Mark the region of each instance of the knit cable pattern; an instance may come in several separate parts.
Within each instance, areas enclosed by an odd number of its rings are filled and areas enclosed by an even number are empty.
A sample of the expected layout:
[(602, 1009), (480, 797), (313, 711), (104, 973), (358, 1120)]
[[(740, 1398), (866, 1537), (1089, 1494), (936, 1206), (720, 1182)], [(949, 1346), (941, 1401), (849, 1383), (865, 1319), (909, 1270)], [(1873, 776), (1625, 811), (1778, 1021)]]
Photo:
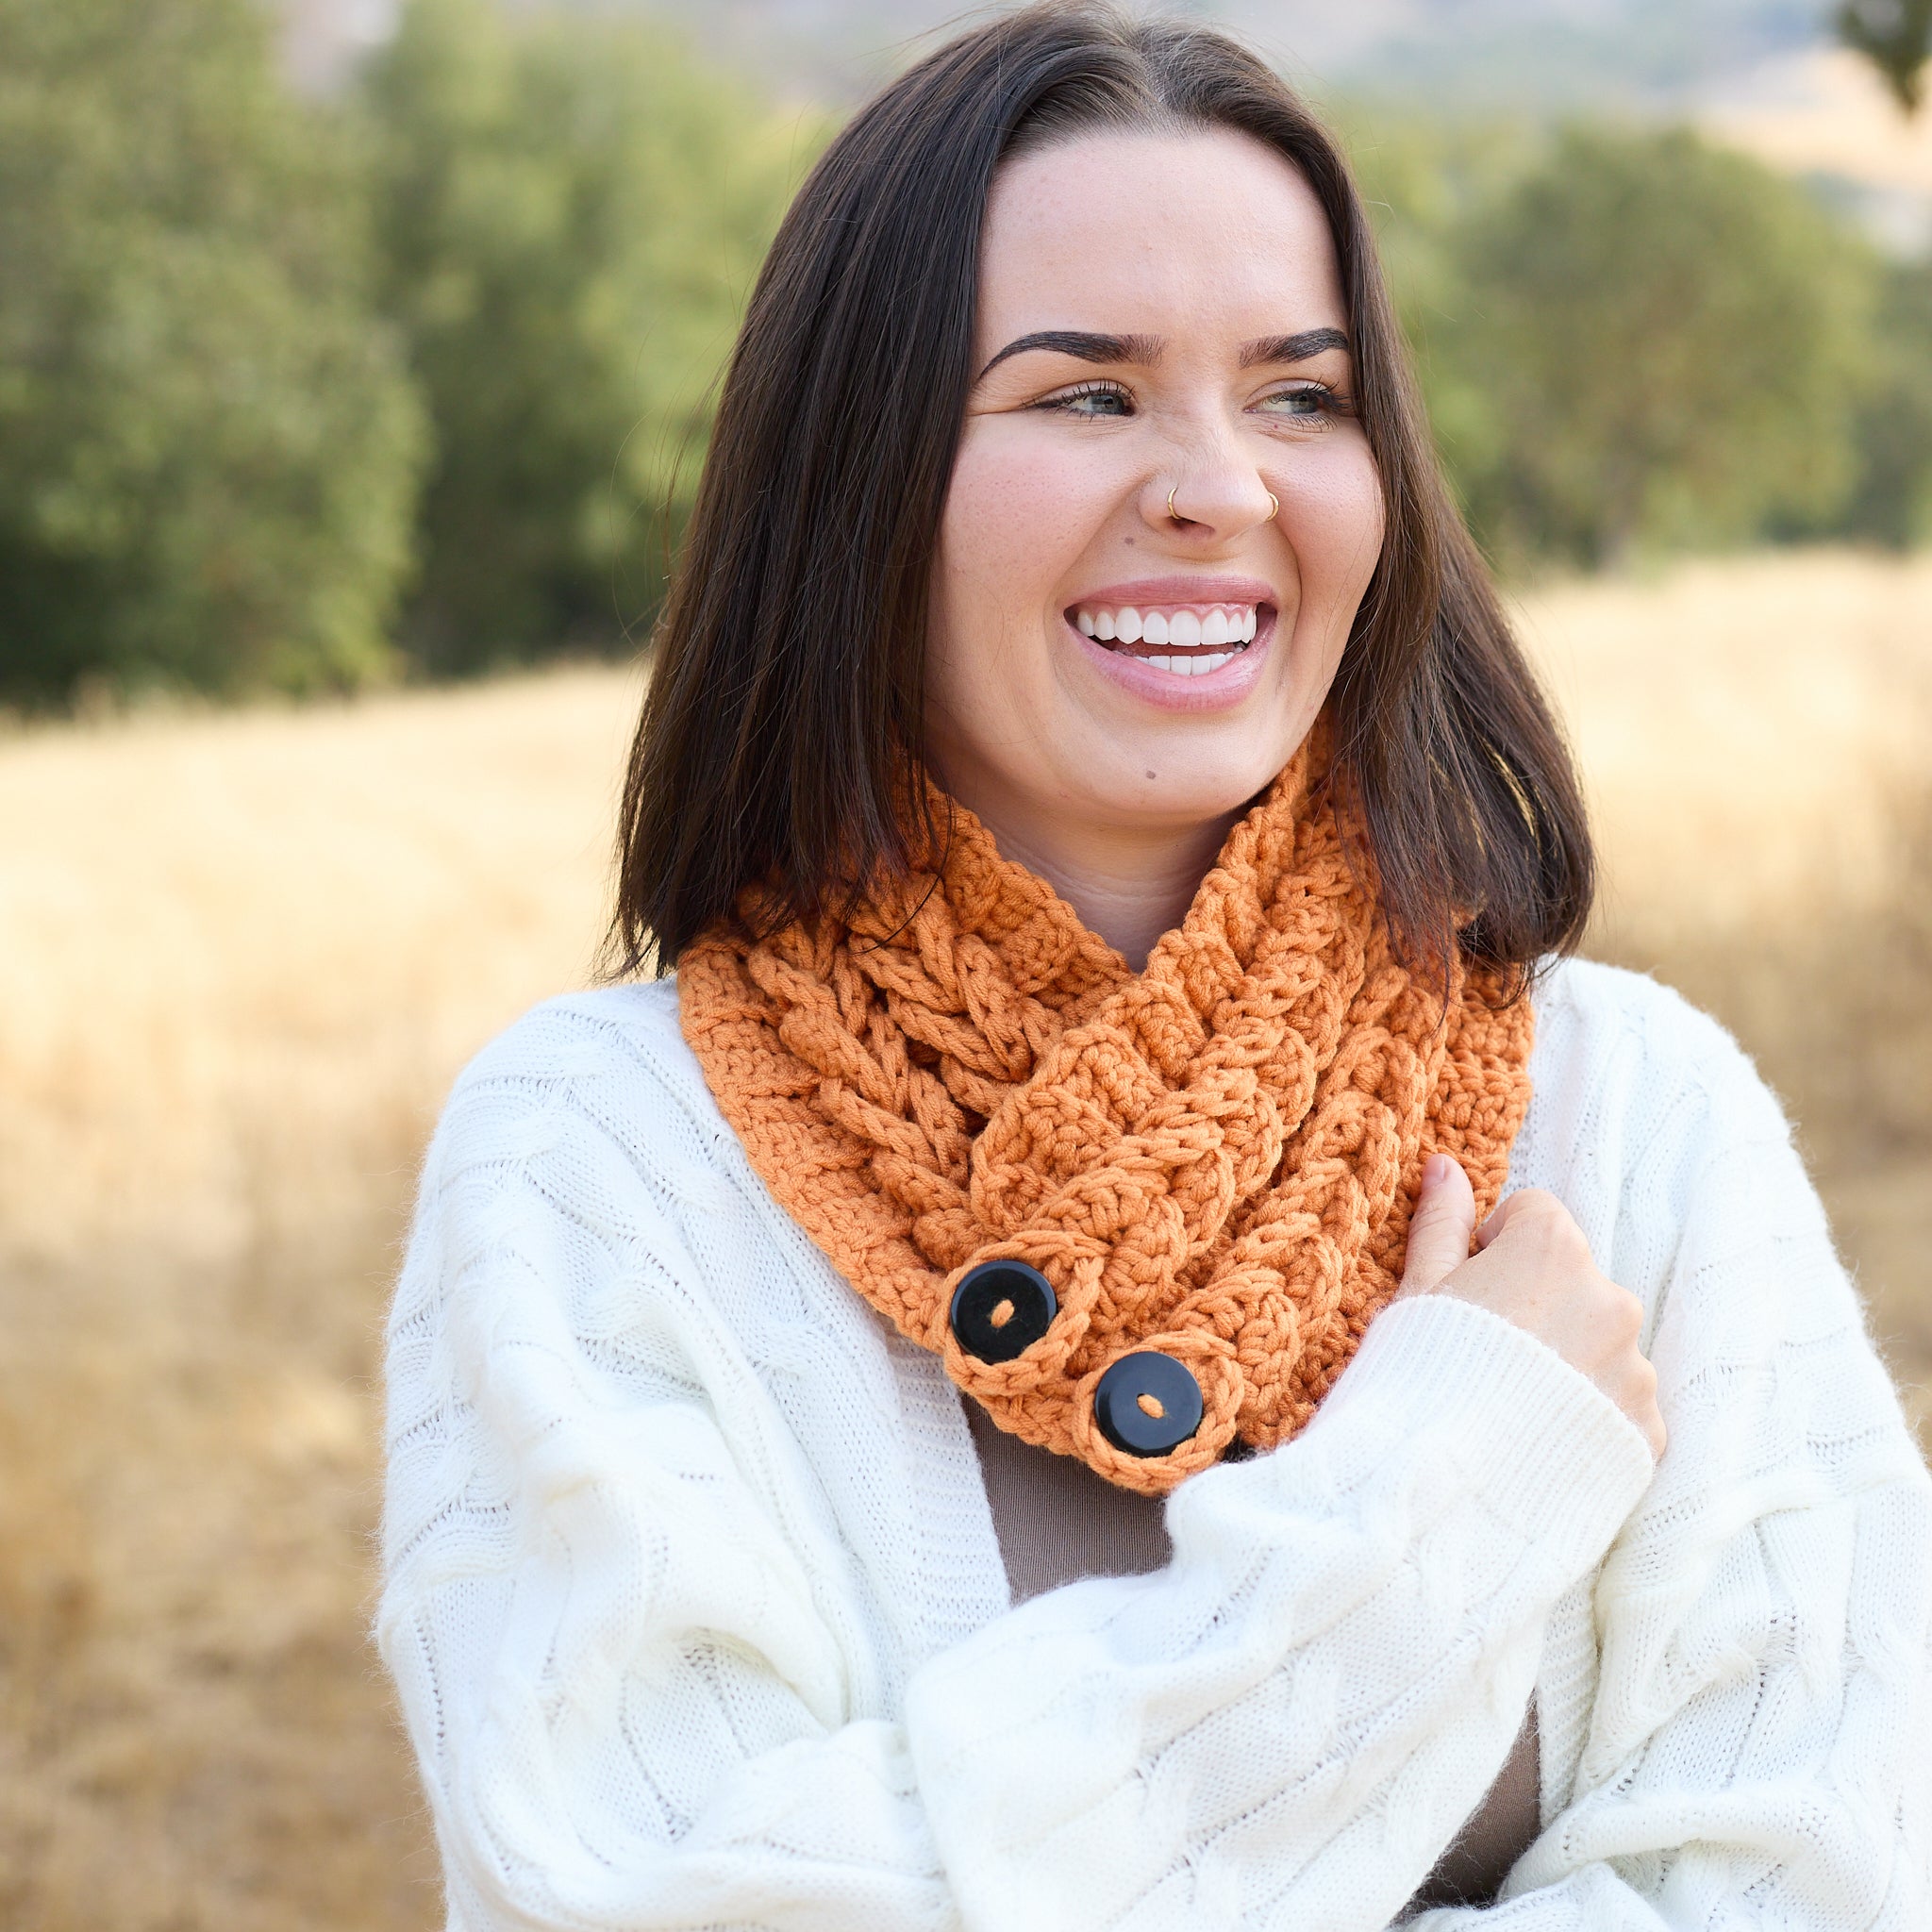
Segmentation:
[[(1498, 1200), (1529, 1097), (1530, 1002), (1496, 1005), (1496, 981), (1454, 963), (1445, 996), (1397, 960), (1370, 887), (1351, 865), (1332, 787), (1311, 782), (1307, 745), (1232, 832), (1187, 914), (1137, 975), (1042, 880), (1001, 858), (984, 826), (955, 804), (947, 846), (867, 897), (844, 922), (786, 927), (760, 942), (721, 925), (686, 951), (677, 971), (681, 1024), (719, 1106), (769, 1190), (855, 1287), (1012, 1434), (1083, 1461), (1122, 1488), (1157, 1495), (1241, 1445), (1267, 1449), (1302, 1428), (1397, 1286), (1423, 1162), (1440, 1149), (1463, 1163), (1483, 1214)], [(1164, 1457), (1141, 1459), (1113, 1447), (1094, 1424), (1092, 1390), (1114, 1359), (1152, 1348), (1185, 1363), (1201, 1386), (1206, 1414), (1194, 1437)], [(969, 1268), (997, 1257), (1025, 1260), (1051, 1281), (1059, 1309), (1047, 1333), (1012, 1361), (988, 1364), (960, 1350), (946, 1322), (953, 1287)]]

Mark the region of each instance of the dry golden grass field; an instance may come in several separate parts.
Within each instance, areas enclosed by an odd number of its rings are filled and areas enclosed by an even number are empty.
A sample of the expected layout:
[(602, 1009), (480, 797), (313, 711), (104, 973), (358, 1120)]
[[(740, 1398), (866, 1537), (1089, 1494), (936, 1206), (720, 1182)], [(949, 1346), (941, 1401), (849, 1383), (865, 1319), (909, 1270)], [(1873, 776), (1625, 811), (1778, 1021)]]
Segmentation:
[[(365, 1641), (377, 1475), (378, 1331), (418, 1155), (444, 1089), (463, 1058), (528, 1002), (585, 978), (598, 936), (617, 763), (637, 692), (626, 674), (587, 670), (300, 711), (153, 717), (18, 733), (0, 741), (0, 1923), (15, 1932), (391, 1932), (433, 1923), (437, 1878), (410, 1767)], [(1701, 565), (1655, 581), (1563, 589), (1532, 601), (1524, 624), (1571, 717), (1598, 800), (1611, 873), (1596, 949), (1670, 976), (1740, 1031), (1791, 1107), (1921, 1426), (1932, 1356), (1932, 564), (1816, 555)]]

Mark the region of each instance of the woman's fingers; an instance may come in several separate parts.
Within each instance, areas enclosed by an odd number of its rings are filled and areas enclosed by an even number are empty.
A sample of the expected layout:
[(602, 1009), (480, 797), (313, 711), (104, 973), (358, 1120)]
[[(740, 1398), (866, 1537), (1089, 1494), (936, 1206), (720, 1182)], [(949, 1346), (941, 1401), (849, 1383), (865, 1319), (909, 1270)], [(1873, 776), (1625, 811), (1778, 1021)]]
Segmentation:
[[(1596, 1383), (1644, 1434), (1655, 1455), (1662, 1455), (1666, 1431), (1656, 1402), (1657, 1376), (1641, 1350), (1642, 1309), (1637, 1299), (1599, 1272), (1579, 1225), (1559, 1199), (1541, 1190), (1524, 1190), (1507, 1198), (1476, 1230), (1474, 1194), (1463, 1170), (1452, 1158), (1437, 1153), (1424, 1165), (1422, 1191), (1410, 1225), (1404, 1276), (1398, 1298), (1443, 1290), (1480, 1305), (1536, 1337)], [(1471, 1258), (1472, 1237), (1481, 1251)]]
[(1436, 1153), (1424, 1164), (1421, 1195), (1410, 1223), (1404, 1276), (1399, 1293), (1406, 1295), (1430, 1292), (1469, 1257), (1475, 1215), (1474, 1194), (1463, 1170), (1451, 1157)]
[(1665, 1428), (1657, 1402), (1657, 1375), (1641, 1350), (1643, 1310), (1638, 1299), (1600, 1272), (1576, 1220), (1557, 1197), (1542, 1190), (1524, 1190), (1511, 1196), (1486, 1221), (1477, 1237), (1482, 1252), (1452, 1268), (1438, 1283), (1443, 1291), (1475, 1302), (1531, 1334), (1591, 1379), (1637, 1425), (1658, 1456), (1665, 1444)]

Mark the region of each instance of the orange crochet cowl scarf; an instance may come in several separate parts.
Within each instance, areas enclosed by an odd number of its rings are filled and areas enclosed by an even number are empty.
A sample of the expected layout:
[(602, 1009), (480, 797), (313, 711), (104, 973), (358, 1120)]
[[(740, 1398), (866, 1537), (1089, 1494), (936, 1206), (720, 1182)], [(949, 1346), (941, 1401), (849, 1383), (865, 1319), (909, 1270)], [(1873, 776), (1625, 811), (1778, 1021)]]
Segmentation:
[(1006, 1429), (1141, 1493), (1158, 1494), (1226, 1455), (1274, 1446), (1300, 1430), (1397, 1287), (1423, 1161), (1439, 1149), (1461, 1161), (1484, 1214), (1497, 1202), (1529, 1096), (1530, 1003), (1498, 1004), (1499, 980), (1455, 964), (1447, 987), (1399, 963), (1373, 896), (1350, 860), (1332, 787), (1311, 783), (1307, 745), (1231, 833), (1187, 914), (1137, 975), (1042, 880), (1000, 857), (988, 831), (956, 805), (944, 848), (864, 899), (845, 921), (789, 926), (761, 941), (718, 926), (687, 950), (677, 968), (682, 1027), (720, 1108), (766, 1186), (858, 1291), (916, 1343), (941, 1355), (948, 1374)]

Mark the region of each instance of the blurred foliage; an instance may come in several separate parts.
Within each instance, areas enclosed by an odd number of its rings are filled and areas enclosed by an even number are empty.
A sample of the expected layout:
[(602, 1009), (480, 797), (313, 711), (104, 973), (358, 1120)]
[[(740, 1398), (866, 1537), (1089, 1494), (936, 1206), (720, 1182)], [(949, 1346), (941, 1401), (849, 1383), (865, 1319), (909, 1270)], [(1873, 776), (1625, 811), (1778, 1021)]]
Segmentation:
[(1503, 554), (1552, 555), (1593, 566), (1621, 560), (1640, 546), (1733, 543), (1779, 516), (1822, 518), (1845, 499), (1856, 465), (1846, 399), (1861, 382), (1871, 276), (1869, 254), (1793, 184), (1746, 158), (1707, 146), (1690, 133), (1572, 128), (1503, 192), (1475, 208), (1457, 235), (1457, 307), (1437, 329), (1446, 449), (1473, 517)]
[(1744, 541), (1853, 536), (1901, 547), (1924, 537), (1932, 480), (1932, 327), (1924, 266), (1889, 263), (1801, 185), (1683, 130), (1573, 125), (1544, 137), (1506, 124), (1384, 134), (1357, 111), (1351, 133), (1448, 471), (1478, 535), (1506, 566), (1518, 569), (1544, 560), (1602, 567), (1641, 553), (1729, 546)]
[(25, 702), (56, 700), (90, 678), (231, 691), (266, 686), (303, 690), (358, 683), (387, 665), (386, 625), (408, 562), (422, 418), (391, 337), (369, 308), (362, 208), (346, 142), (286, 97), (275, 74), (265, 11), (254, 0), (0, 0), (0, 691)]
[(1872, 374), (1856, 422), (1859, 465), (1857, 482), (1839, 527), (1824, 532), (1866, 538), (1897, 549), (1932, 542), (1932, 259), (1886, 265), (1871, 345)]
[(638, 22), (552, 14), (516, 20), (493, 0), (414, 0), (366, 90), (376, 130), (375, 198), (386, 309), (401, 324), (434, 425), (436, 451), (421, 510), (422, 574), (405, 622), (410, 652), (431, 671), (461, 671), (558, 648), (616, 643), (655, 600), (696, 477), (717, 372), (792, 181), (795, 145), (758, 99)]
[(1844, 0), (1836, 16), (1840, 40), (1874, 63), (1903, 111), (1911, 114), (1921, 106), (1925, 67), (1932, 57), (1932, 0)]
[[(0, 702), (58, 705), (92, 682), (242, 691), (346, 688), (397, 672), (448, 675), (555, 652), (615, 649), (647, 625), (689, 508), (721, 362), (789, 189), (821, 139), (635, 14), (488, 0), (405, 0), (398, 32), (341, 102), (301, 102), (278, 79), (260, 0), (0, 0)], [(1805, 187), (1678, 128), (1441, 124), (1359, 105), (1341, 115), (1364, 177), (1446, 464), (1483, 541), (1512, 571), (1748, 541), (1853, 537), (1898, 547), (1932, 540), (1932, 264), (1887, 261)]]

